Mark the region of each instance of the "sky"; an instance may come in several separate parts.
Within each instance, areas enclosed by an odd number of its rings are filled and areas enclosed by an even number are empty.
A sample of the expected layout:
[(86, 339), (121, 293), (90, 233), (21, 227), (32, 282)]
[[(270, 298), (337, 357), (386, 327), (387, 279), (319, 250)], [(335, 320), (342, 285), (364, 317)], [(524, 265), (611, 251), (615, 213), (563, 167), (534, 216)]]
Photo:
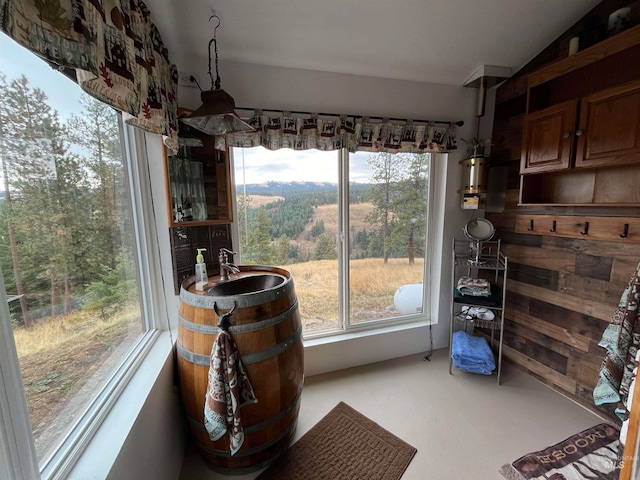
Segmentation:
[(79, 102), (83, 92), (78, 88), (69, 88), (74, 82), (52, 68), (45, 62), (0, 31), (0, 73), (6, 75), (8, 81), (19, 78), (23, 74), (28, 77), (30, 86), (39, 88), (44, 91), (48, 98), (50, 106), (60, 114), (61, 121), (66, 120), (70, 115), (79, 111), (81, 107)]
[[(236, 173), (235, 183), (257, 184), (272, 181), (292, 182), (297, 181), (308, 181), (338, 183), (338, 151), (319, 151), (315, 150), (303, 151), (295, 151), (291, 149), (268, 150), (262, 147), (255, 147), (250, 149), (234, 149), (234, 161)], [(354, 182), (365, 183), (370, 181), (370, 170), (366, 162), (371, 153), (363, 152), (351, 153), (349, 165), (350, 169), (350, 181)], [(243, 171), (243, 156), (245, 167)]]

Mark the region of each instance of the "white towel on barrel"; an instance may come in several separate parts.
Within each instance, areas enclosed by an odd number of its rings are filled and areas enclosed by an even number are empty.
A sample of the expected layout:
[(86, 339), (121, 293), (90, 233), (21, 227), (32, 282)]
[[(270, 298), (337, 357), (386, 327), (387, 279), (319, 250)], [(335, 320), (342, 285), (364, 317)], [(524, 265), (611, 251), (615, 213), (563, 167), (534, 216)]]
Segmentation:
[(253, 388), (247, 375), (235, 343), (230, 333), (223, 329), (219, 334), (212, 348), (204, 410), (205, 427), (212, 441), (218, 440), (228, 431), (231, 455), (235, 454), (241, 447), (244, 440), (244, 435), (239, 407), (252, 403), (257, 403)]

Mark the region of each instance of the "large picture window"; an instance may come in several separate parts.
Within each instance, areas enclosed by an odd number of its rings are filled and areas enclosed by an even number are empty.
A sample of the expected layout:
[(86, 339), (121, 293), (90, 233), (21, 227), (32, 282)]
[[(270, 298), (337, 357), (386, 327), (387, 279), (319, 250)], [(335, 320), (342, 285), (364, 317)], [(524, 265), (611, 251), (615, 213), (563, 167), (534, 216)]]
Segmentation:
[(350, 153), (345, 150), (327, 151), (312, 150), (298, 151), (283, 149), (272, 151), (259, 147), (233, 149), (238, 236), (236, 264), (273, 264), (288, 269), (293, 274), (306, 338), (359, 328), (424, 319), (427, 305), (428, 280), (425, 262), (429, 214), (430, 154)]
[(121, 367), (148, 330), (143, 299), (148, 293), (139, 282), (141, 268), (137, 252), (142, 227), (134, 221), (128, 156), (123, 153), (122, 121), (116, 111), (82, 92), (76, 84), (6, 37), (0, 34), (0, 177), (0, 263), (6, 292), (0, 292), (0, 301), (8, 302), (9, 322), (14, 339), (37, 457), (42, 471), (59, 454), (61, 445), (68, 447), (73, 438), (95, 414), (96, 405), (106, 405), (105, 400), (117, 374), (122, 375)]

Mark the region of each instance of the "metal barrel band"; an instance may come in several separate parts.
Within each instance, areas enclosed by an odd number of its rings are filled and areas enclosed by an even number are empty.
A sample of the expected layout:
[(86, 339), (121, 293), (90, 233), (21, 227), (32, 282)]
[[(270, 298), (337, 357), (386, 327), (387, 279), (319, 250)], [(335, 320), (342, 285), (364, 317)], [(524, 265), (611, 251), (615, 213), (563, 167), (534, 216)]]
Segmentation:
[[(294, 302), (285, 312), (269, 319), (261, 320), (256, 322), (240, 325), (233, 325), (229, 327), (228, 331), (233, 334), (238, 333), (246, 333), (258, 331), (278, 324), (290, 317), (298, 307), (298, 302), (296, 298)], [(210, 325), (196, 324), (187, 320), (179, 314), (179, 324), (186, 329), (198, 333), (217, 335), (220, 331), (219, 326)]]
[[(287, 338), (283, 341), (269, 348), (254, 352), (241, 355), (242, 362), (246, 365), (263, 361), (272, 357), (276, 356), (290, 348), (301, 336), (302, 332), (302, 326), (300, 326)], [(177, 351), (180, 356), (191, 363), (202, 366), (210, 366), (210, 356), (206, 355), (202, 355), (191, 352), (183, 347), (179, 341), (176, 344)]]
[[(240, 450), (232, 456), (235, 457), (239, 457), (250, 456), (259, 453), (277, 443), (292, 432), (297, 422), (292, 422), (289, 426), (275, 437), (255, 447), (245, 450)], [(208, 454), (212, 454), (221, 457), (231, 457), (231, 454), (229, 450), (225, 450), (213, 449), (199, 443), (198, 442), (197, 447), (204, 452)]]
[(276, 288), (255, 293), (229, 296), (212, 296), (193, 293), (181, 287), (180, 294), (180, 300), (187, 305), (199, 308), (211, 309), (214, 302), (217, 303), (219, 308), (231, 309), (235, 303), (239, 308), (246, 308), (270, 303), (275, 299), (292, 293), (294, 290), (293, 282), (290, 279), (281, 286)]
[[(251, 425), (244, 427), (243, 425), (243, 430), (245, 434), (250, 434), (264, 429), (279, 421), (283, 418), (295, 408), (302, 393), (302, 383), (296, 395), (290, 403), (283, 409), (274, 415), (256, 424)], [(191, 416), (187, 416), (190, 426), (202, 432), (206, 432), (206, 429), (203, 423), (198, 421)]]

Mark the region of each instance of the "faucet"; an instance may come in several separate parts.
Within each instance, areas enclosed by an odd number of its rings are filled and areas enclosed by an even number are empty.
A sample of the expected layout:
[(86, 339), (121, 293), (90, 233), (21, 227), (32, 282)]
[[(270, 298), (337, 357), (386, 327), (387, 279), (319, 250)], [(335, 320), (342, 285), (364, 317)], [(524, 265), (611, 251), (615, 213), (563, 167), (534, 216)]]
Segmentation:
[(236, 274), (240, 271), (238, 267), (232, 263), (229, 263), (228, 259), (228, 255), (235, 255), (236, 253), (229, 250), (225, 248), (221, 248), (219, 252), (220, 281), (227, 281), (229, 278), (229, 274)]

